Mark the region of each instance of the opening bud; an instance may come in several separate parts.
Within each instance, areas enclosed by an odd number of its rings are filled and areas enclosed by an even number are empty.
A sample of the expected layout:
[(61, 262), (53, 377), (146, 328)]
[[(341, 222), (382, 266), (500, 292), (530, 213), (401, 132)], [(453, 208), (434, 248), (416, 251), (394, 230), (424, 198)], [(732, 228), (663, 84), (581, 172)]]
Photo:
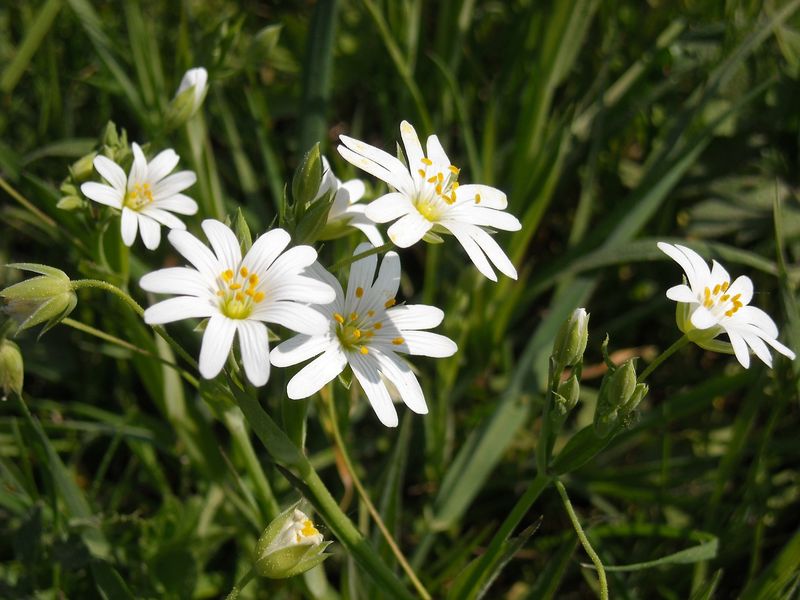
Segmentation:
[(0, 308), (17, 323), (17, 332), (45, 322), (42, 334), (69, 315), (78, 302), (68, 276), (63, 271), (44, 265), (29, 263), (15, 263), (6, 266), (40, 274), (40, 276), (26, 280), (8, 287), (0, 291)]
[(584, 308), (577, 308), (563, 324), (555, 338), (552, 355), (556, 363), (563, 366), (573, 366), (582, 361), (588, 339), (588, 331), (589, 315)]
[(14, 343), (6, 339), (0, 340), (0, 391), (2, 391), (2, 400), (5, 401), (9, 393), (13, 392), (20, 395), (22, 391), (24, 375), (24, 366), (22, 356), (18, 346)]
[(261, 576), (276, 579), (288, 578), (303, 573), (324, 561), (329, 555), (323, 552), (332, 542), (325, 542), (322, 536), (306, 513), (298, 509), (299, 502), (290, 507), (269, 524), (257, 543), (254, 570)]
[(166, 120), (168, 129), (173, 129), (183, 124), (191, 118), (201, 107), (207, 93), (207, 87), (208, 74), (205, 68), (199, 67), (188, 70), (184, 75), (174, 97), (167, 110)]

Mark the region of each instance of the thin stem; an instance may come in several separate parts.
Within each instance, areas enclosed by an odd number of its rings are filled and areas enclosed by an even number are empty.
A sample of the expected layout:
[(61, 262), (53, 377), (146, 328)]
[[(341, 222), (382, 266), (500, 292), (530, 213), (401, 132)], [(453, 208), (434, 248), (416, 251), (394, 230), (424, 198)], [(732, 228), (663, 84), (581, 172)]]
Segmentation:
[(637, 382), (640, 383), (644, 382), (649, 375), (663, 362), (673, 354), (689, 343), (690, 340), (686, 334), (685, 334), (651, 362), (648, 366), (639, 376)]
[(144, 309), (126, 292), (114, 285), (101, 280), (87, 279), (83, 279), (70, 282), (74, 290), (86, 288), (95, 288), (104, 290), (110, 292), (120, 298), (140, 316), (144, 315)]
[(608, 600), (608, 586), (605, 571), (602, 563), (599, 557), (591, 545), (582, 528), (570, 501), (565, 488), (559, 480), (555, 480), (554, 484), (560, 495), (566, 511), (581, 543), (584, 549), (597, 570), (600, 588), (600, 596), (601, 600)]
[(332, 396), (324, 401), (328, 408), (332, 431), (335, 443), (339, 450), (342, 458), (354, 484), (362, 500), (384, 538), (414, 587), (423, 600), (430, 600), (431, 596), (418, 578), (383, 521), (356, 473), (339, 430), (337, 417)]
[(254, 578), (255, 574), (254, 570), (252, 567), (234, 586), (226, 598), (226, 600), (237, 600), (242, 589)]
[(336, 262), (330, 269), (330, 270), (335, 272), (348, 265), (361, 259), (390, 250), (394, 246), (390, 241), (380, 246), (375, 247), (358, 254), (344, 258)]

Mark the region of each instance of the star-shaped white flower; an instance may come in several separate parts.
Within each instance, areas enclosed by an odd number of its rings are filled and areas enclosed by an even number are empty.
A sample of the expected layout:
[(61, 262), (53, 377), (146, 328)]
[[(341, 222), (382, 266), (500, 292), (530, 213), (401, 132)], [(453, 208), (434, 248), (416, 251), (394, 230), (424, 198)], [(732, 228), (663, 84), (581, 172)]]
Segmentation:
[(477, 184), (460, 185), (457, 180), (461, 170), (450, 162), (437, 137), (431, 134), (427, 140), (425, 155), (416, 132), (412, 125), (403, 120), (400, 128), (408, 167), (397, 158), (377, 148), (355, 139), (342, 135), (338, 151), (348, 161), (385, 182), (396, 190), (376, 199), (366, 207), (366, 217), (379, 224), (397, 220), (388, 228), (388, 235), (393, 243), (402, 248), (411, 246), (430, 233), (449, 233), (455, 236), (480, 272), (492, 281), (496, 281), (496, 275), (489, 261), (500, 271), (515, 280), (517, 273), (512, 263), (488, 231), (493, 230), (519, 231), (521, 225), (518, 219), (504, 210), (507, 206), (506, 194), (496, 188)]
[(238, 239), (228, 226), (210, 218), (201, 224), (214, 252), (191, 233), (173, 229), (168, 236), (170, 243), (194, 266), (166, 268), (145, 275), (140, 281), (141, 288), (151, 292), (178, 295), (147, 308), (143, 316), (147, 324), (161, 324), (189, 318), (209, 318), (203, 337), (198, 367), (202, 376), (208, 379), (215, 377), (224, 366), (237, 331), (244, 369), (248, 379), (257, 387), (266, 384), (270, 374), (268, 333), (264, 323), (275, 323), (304, 334), (318, 334), (327, 330), (328, 322), (321, 314), (305, 304), (314, 302), (329, 303), (336, 297), (331, 286), (306, 275), (304, 270), (316, 261), (317, 253), (311, 246), (297, 246), (283, 252), (290, 241), (289, 233), (281, 229), (271, 230), (258, 238), (243, 259)]
[[(457, 345), (446, 336), (424, 331), (440, 325), (444, 313), (436, 307), (424, 305), (395, 305), (400, 277), (400, 261), (396, 252), (388, 252), (384, 257), (376, 280), (377, 257), (373, 255), (353, 262), (345, 295), (337, 279), (318, 265), (313, 266), (315, 274), (335, 288), (336, 298), (331, 304), (315, 307), (327, 320), (326, 331), (313, 335), (298, 335), (278, 345), (270, 354), (271, 364), (281, 367), (297, 364), (319, 355), (295, 375), (288, 384), (287, 393), (291, 399), (300, 399), (312, 395), (338, 375), (349, 364), (379, 419), (385, 426), (394, 427), (398, 425), (398, 417), (384, 380), (391, 382), (406, 405), (415, 413), (426, 414), (427, 408), (422, 390), (411, 368), (397, 353), (447, 358), (456, 352)], [(361, 244), (354, 253), (361, 253), (371, 248), (371, 244)]]
[(82, 183), (81, 190), (90, 200), (121, 210), (121, 232), (124, 243), (129, 247), (134, 243), (138, 229), (146, 247), (151, 250), (157, 249), (161, 239), (160, 224), (173, 229), (185, 230), (185, 224), (171, 213), (194, 215), (198, 209), (197, 203), (192, 199), (180, 193), (195, 183), (196, 175), (191, 171), (182, 171), (169, 175), (178, 164), (179, 156), (171, 149), (163, 150), (149, 164), (138, 144), (132, 143), (134, 159), (130, 172), (127, 178), (122, 168), (107, 157), (97, 156), (94, 160), (94, 167), (110, 185), (93, 182)]
[(315, 200), (330, 192), (334, 192), (334, 198), (328, 214), (327, 223), (323, 233), (323, 239), (332, 239), (346, 233), (348, 227), (353, 227), (360, 230), (375, 247), (383, 244), (383, 239), (375, 223), (365, 216), (366, 205), (358, 203), (365, 194), (365, 185), (360, 179), (353, 179), (343, 182), (336, 177), (331, 168), (327, 158), (322, 157), (323, 167), (323, 178)]
[[(711, 270), (700, 255), (687, 247), (658, 242), (658, 248), (679, 264), (685, 272), (688, 283), (671, 287), (666, 293), (668, 298), (678, 302), (677, 325), (693, 342), (706, 349), (734, 354), (743, 367), (748, 368), (750, 364), (749, 348), (768, 366), (772, 367), (772, 359), (767, 344), (782, 354), (793, 360), (796, 354), (777, 340), (779, 332), (773, 320), (762, 309), (748, 305), (753, 295), (753, 283), (747, 276), (739, 276), (732, 282), (728, 273), (717, 261), (713, 261)], [(715, 338), (724, 331), (728, 336), (730, 344)]]

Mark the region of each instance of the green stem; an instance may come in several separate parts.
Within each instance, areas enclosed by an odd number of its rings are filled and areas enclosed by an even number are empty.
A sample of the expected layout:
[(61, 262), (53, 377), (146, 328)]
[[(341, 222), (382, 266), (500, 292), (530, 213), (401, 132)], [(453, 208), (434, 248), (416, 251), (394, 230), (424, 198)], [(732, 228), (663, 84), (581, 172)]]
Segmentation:
[(388, 242), (380, 246), (375, 247), (358, 254), (344, 258), (336, 262), (330, 269), (330, 271), (335, 272), (352, 263), (364, 258), (390, 250), (393, 246), (393, 243)]
[(431, 596), (418, 578), (383, 521), (356, 473), (339, 430), (337, 417), (332, 396), (325, 401), (328, 409), (334, 441), (339, 450), (348, 472), (362, 500), (384, 538), (414, 587), (423, 600), (430, 600)]
[(240, 593), (249, 582), (254, 578), (255, 574), (254, 570), (252, 567), (236, 584), (231, 590), (225, 600), (234, 600), (238, 599)]
[(229, 380), (230, 387), (251, 428), (260, 440), (274, 461), (286, 470), (293, 483), (302, 489), (338, 540), (349, 550), (353, 557), (389, 596), (405, 600), (413, 600), (414, 596), (409, 593), (403, 584), (382, 560), (377, 552), (366, 541), (347, 515), (343, 513), (301, 449), (295, 445), (262, 407), (256, 398), (238, 388)]
[(560, 495), (566, 511), (580, 541), (584, 549), (597, 570), (600, 588), (600, 596), (601, 600), (608, 600), (608, 586), (605, 571), (602, 562), (590, 543), (582, 528), (570, 501), (565, 488), (559, 480), (555, 480), (554, 484)]
[(689, 343), (690, 340), (686, 334), (685, 334), (651, 362), (648, 366), (639, 376), (637, 382), (640, 383), (644, 382), (649, 375), (663, 362), (673, 354)]

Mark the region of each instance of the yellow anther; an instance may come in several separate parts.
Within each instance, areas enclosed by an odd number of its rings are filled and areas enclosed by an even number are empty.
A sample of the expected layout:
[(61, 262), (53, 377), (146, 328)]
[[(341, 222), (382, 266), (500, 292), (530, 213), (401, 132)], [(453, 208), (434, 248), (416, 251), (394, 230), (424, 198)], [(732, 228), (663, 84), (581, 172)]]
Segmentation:
[(481, 198), (480, 194), (476, 194), (475, 197), (475, 203), (478, 204), (481, 202)]
[(248, 281), (250, 286), (256, 286), (259, 282), (259, 278), (257, 274), (254, 273), (249, 276)]
[(396, 304), (396, 300), (394, 298), (390, 298), (384, 303), (385, 308), (389, 308), (395, 305)]
[(239, 283), (234, 283), (229, 286), (231, 290), (236, 290), (241, 289), (242, 285)]
[(392, 339), (392, 344), (396, 345), (400, 345), (404, 343), (404, 338), (400, 337), (399, 337)]
[(437, 174), (437, 178), (440, 183), (444, 181), (443, 180), (444, 178), (442, 173), (440, 172), (438, 173)]
[(240, 302), (244, 300), (244, 296), (243, 295), (241, 292), (237, 292), (234, 297), (236, 300)]
[(721, 286), (720, 284), (716, 284), (713, 290), (713, 295), (717, 295), (719, 293)]
[(704, 307), (709, 309), (713, 307), (714, 304), (712, 300), (708, 299), (706, 299), (703, 304)]
[(359, 316), (356, 312), (352, 312), (349, 316), (349, 320), (352, 322), (353, 321), (357, 321), (359, 317)]
[(254, 303), (259, 303), (263, 301), (265, 297), (265, 293), (261, 291), (259, 291), (254, 294), (253, 299)]
[(367, 314), (369, 318), (370, 317), (373, 317), (375, 315), (375, 311), (373, 310), (368, 310)]
[(724, 281), (721, 287), (721, 288), (723, 292), (727, 291), (730, 284), (728, 281)]
[(442, 186), (440, 183), (436, 185), (435, 189), (437, 194), (441, 195), (443, 190)]
[(437, 177), (435, 175), (431, 177), (426, 180), (430, 183), (434, 183), (437, 181)]
[(361, 336), (362, 335), (360, 330), (359, 329), (355, 329), (353, 332), (353, 336), (355, 339), (359, 339)]
[(367, 339), (369, 339), (373, 337), (374, 336), (374, 332), (369, 330), (364, 333), (364, 337)]
[(245, 290), (244, 289), (244, 294), (250, 297), (252, 297), (254, 296), (254, 292), (253, 288), (249, 288)]
[(228, 269), (222, 273), (222, 277), (225, 281), (229, 281), (228, 282), (232, 280), (234, 276), (234, 274), (232, 270)]
[(334, 313), (333, 318), (340, 324), (344, 324), (345, 320), (343, 316), (342, 315), (338, 313)]
[(224, 296), (224, 292), (222, 290), (218, 290), (216, 293), (216, 295), (220, 297)]
[(361, 346), (360, 349), (360, 353), (365, 355), (369, 352), (367, 347), (365, 346)]
[(420, 176), (424, 178), (426, 173), (424, 169), (419, 169), (418, 172)]
[(457, 182), (453, 182), (451, 185), (451, 189), (453, 192), (458, 188), (460, 184)]
[(738, 303), (741, 296), (741, 293), (740, 293), (733, 296), (732, 300), (734, 303)]
[(711, 291), (709, 287), (705, 287), (704, 290), (704, 297), (707, 299), (709, 299), (711, 295)]
[(423, 157), (422, 159), (421, 157), (421, 162), (427, 166), (429, 166), (433, 164), (431, 160), (429, 158), (425, 157)]
[(246, 278), (248, 275), (248, 270), (246, 267), (242, 267), (241, 266), (240, 271), (241, 276)]
[(374, 329), (379, 330), (382, 328), (382, 324), (381, 322), (377, 322), (373, 325)]
[(456, 175), (458, 175), (460, 171), (461, 170), (457, 167), (453, 165), (450, 165), (448, 168), (450, 172)]
[(355, 294), (357, 298), (362, 298), (364, 294), (364, 289), (361, 287), (357, 287), (355, 291)]
[(302, 534), (307, 537), (318, 534), (318, 531), (310, 520), (306, 519), (303, 524), (303, 528), (301, 530)]
[(723, 302), (727, 301), (730, 297), (728, 294), (724, 294), (720, 297), (720, 301)]

